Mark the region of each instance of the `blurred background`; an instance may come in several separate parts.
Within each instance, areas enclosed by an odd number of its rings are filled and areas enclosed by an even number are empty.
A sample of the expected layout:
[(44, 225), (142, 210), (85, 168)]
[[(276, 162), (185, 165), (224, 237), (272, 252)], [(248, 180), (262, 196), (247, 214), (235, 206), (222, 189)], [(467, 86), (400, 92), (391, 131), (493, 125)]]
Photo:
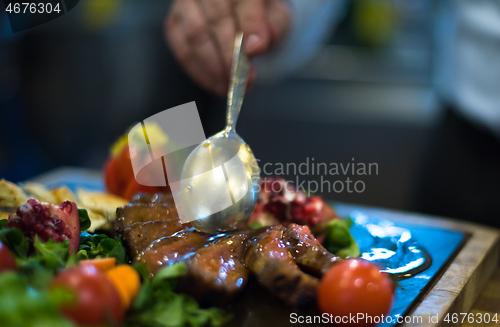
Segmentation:
[[(286, 78), (273, 83), (257, 84), (246, 97), (237, 131), (250, 144), (260, 163), (302, 163), (309, 157), (318, 162), (348, 163), (353, 161), (378, 164), (378, 175), (354, 177), (365, 181), (366, 189), (363, 193), (326, 193), (324, 197), (334, 200), (408, 210), (412, 210), (418, 182), (423, 178), (421, 171), (428, 138), (442, 111), (432, 89), (433, 39), (435, 2), (428, 0), (351, 0), (341, 21), (312, 61)], [(207, 137), (224, 128), (225, 99), (214, 98), (193, 85), (177, 65), (163, 38), (163, 22), (171, 1), (107, 0), (84, 0), (68, 13), (53, 21), (13, 35), (4, 10), (0, 13), (0, 177), (19, 182), (60, 166), (74, 166), (102, 169), (112, 143), (131, 125), (165, 109), (191, 101), (196, 101)], [(320, 176), (309, 176), (312, 181)]]

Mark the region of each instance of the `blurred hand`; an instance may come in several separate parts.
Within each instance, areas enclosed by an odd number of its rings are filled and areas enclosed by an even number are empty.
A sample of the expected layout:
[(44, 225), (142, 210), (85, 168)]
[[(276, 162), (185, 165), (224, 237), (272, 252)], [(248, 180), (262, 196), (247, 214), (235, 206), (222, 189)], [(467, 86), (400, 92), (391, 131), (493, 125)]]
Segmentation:
[[(257, 56), (263, 54), (283, 38), (291, 24), (291, 15), (287, 4), (282, 0), (175, 0), (166, 20), (165, 31), (168, 42), (174, 54), (187, 73), (199, 84), (204, 88), (220, 96), (226, 96), (228, 87), (235, 33), (238, 28), (244, 33), (243, 47), (246, 54), (250, 56)], [(255, 78), (255, 71), (252, 66), (249, 82), (250, 86)]]

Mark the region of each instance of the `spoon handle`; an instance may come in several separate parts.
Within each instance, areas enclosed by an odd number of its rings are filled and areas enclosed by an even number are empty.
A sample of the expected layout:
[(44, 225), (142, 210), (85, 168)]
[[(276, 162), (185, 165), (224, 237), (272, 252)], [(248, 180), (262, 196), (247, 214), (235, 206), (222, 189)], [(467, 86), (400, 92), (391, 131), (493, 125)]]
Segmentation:
[(235, 127), (241, 108), (246, 89), (249, 74), (250, 64), (249, 60), (242, 50), (243, 32), (237, 32), (235, 38), (232, 63), (230, 87), (229, 87), (227, 103), (227, 123), (226, 132), (235, 132)]

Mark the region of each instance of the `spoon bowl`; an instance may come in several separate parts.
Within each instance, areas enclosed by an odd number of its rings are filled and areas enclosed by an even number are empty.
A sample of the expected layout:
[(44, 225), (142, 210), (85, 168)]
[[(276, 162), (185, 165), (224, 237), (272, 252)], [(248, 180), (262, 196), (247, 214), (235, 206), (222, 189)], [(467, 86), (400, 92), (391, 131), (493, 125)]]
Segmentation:
[(187, 159), (181, 177), (181, 195), (183, 211), (186, 216), (196, 218), (190, 222), (197, 230), (205, 232), (215, 233), (243, 228), (246, 220), (254, 208), (257, 198), (259, 183), (259, 168), (250, 147), (235, 133), (228, 134), (221, 132), (208, 139), (198, 146)]

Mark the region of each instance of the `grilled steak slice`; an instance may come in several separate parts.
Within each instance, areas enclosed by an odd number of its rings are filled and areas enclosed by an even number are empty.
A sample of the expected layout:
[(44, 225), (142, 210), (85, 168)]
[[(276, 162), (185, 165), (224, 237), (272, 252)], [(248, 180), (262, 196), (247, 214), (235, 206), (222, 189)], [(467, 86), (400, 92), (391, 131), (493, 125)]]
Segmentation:
[(171, 206), (167, 204), (161, 205), (130, 204), (126, 205), (126, 206), (117, 208), (117, 217), (115, 221), (115, 229), (122, 231), (138, 223), (157, 221), (178, 221), (178, 215), (174, 205)]
[(159, 238), (150, 244), (146, 249), (142, 251), (134, 258), (134, 262), (141, 262), (145, 263), (152, 277), (162, 268), (178, 262), (186, 262), (186, 259), (193, 256), (197, 250), (212, 242), (213, 235), (199, 232), (192, 228), (187, 229), (183, 229), (172, 235)]
[(129, 205), (117, 209), (116, 230), (123, 233), (124, 238), (132, 254), (134, 262), (144, 262), (152, 277), (162, 268), (178, 262), (185, 262), (188, 273), (179, 281), (181, 290), (192, 295), (203, 304), (218, 305), (225, 304), (239, 294), (246, 285), (250, 272), (256, 275), (258, 281), (290, 307), (304, 307), (315, 303), (316, 295), (319, 279), (309, 274), (319, 276), (339, 259), (327, 251), (312, 235), (308, 227), (291, 224), (286, 228), (281, 225), (261, 228), (256, 230), (214, 234), (198, 232), (188, 224), (181, 224), (171, 195), (137, 195)]
[(186, 261), (188, 273), (182, 287), (184, 291), (193, 295), (199, 302), (209, 305), (221, 305), (226, 304), (242, 291), (248, 281), (249, 271), (242, 261), (245, 249), (245, 242), (248, 236), (244, 233), (233, 233), (215, 241), (211, 244), (198, 250), (195, 254)]
[(152, 194), (148, 193), (137, 193), (130, 201), (131, 204), (169, 204), (173, 205), (173, 197), (171, 193), (156, 193)]
[(177, 212), (174, 207), (166, 205), (129, 204), (117, 209), (117, 218), (115, 221), (115, 229), (123, 234), (132, 256), (137, 255), (154, 241), (162, 237), (171, 235), (187, 226), (182, 225), (177, 216)]
[(295, 307), (305, 307), (314, 303), (316, 298), (316, 291), (319, 283), (318, 279), (301, 271), (294, 261), (282, 239), (283, 235), (283, 231), (278, 229), (271, 229), (251, 238), (251, 239), (245, 255), (245, 262), (248, 267), (257, 277), (259, 282), (288, 305)]
[(342, 259), (332, 254), (321, 245), (312, 234), (308, 226), (302, 226), (292, 223), (283, 231), (283, 239), (287, 247), (295, 262), (305, 271), (319, 277), (323, 275), (333, 264), (338, 262)]
[(180, 285), (181, 290), (192, 295), (199, 301), (205, 304), (225, 304), (240, 292), (244, 287), (248, 279), (249, 272), (241, 260), (245, 250), (246, 233), (219, 234), (217, 235), (202, 233), (190, 228), (178, 232), (171, 236), (162, 238), (154, 242), (137, 257), (137, 261), (144, 262), (152, 275), (156, 274), (160, 269), (178, 262), (185, 262), (187, 267), (187, 274), (181, 281)]
[(138, 223), (124, 230), (123, 235), (128, 244), (131, 256), (136, 256), (149, 246), (153, 242), (163, 237), (168, 236), (182, 229), (183, 227), (177, 219), (173, 219), (169, 220)]

